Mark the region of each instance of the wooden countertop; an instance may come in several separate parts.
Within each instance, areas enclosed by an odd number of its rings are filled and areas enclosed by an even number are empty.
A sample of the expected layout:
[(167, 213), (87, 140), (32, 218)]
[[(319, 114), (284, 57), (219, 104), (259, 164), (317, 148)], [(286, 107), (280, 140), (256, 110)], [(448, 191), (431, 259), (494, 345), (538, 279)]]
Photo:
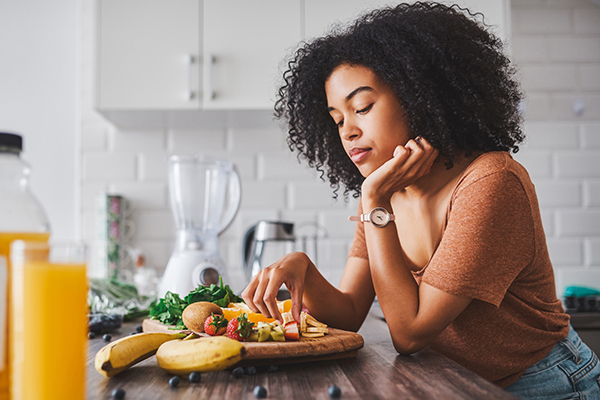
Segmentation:
[[(280, 365), (274, 373), (260, 368), (255, 375), (245, 375), (241, 378), (234, 378), (230, 370), (203, 374), (200, 383), (194, 384), (182, 378), (179, 387), (171, 388), (168, 383), (172, 375), (157, 366), (154, 356), (109, 379), (102, 376), (94, 368), (94, 359), (97, 351), (106, 344), (101, 337), (90, 340), (87, 367), (87, 399), (111, 399), (111, 392), (118, 387), (126, 390), (126, 399), (255, 399), (253, 388), (257, 385), (263, 385), (268, 391), (268, 399), (330, 399), (327, 389), (332, 384), (339, 386), (342, 392), (341, 399), (416, 399), (420, 400), (435, 399), (477, 400), (484, 399), (517, 399), (515, 397), (442, 355), (428, 348), (410, 356), (398, 355), (392, 345), (387, 326), (380, 318), (370, 315), (359, 332), (366, 342), (356, 358), (309, 363)], [(131, 334), (141, 322), (124, 323), (120, 331), (112, 334), (113, 340)]]

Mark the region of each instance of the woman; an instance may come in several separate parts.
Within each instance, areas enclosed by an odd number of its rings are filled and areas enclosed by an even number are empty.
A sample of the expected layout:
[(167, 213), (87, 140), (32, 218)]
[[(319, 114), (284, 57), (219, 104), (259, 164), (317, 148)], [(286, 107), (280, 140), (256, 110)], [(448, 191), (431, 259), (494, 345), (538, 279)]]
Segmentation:
[(563, 398), (578, 392), (599, 395), (597, 358), (570, 327), (569, 319), (556, 295), (555, 284), (534, 188), (525, 169), (510, 157), (523, 139), (518, 108), (522, 95), (500, 41), (457, 8), (426, 2), (378, 10), (364, 16), (348, 29), (316, 40), (299, 48), (289, 66), (275, 112), (289, 121), (289, 146), (328, 177), (333, 189), (361, 196), (354, 239), (339, 288), (329, 284), (304, 253), (291, 253), (259, 273), (241, 295), (252, 310), (281, 319), (274, 297), (283, 282), (292, 294), (294, 319), (298, 320), (303, 304), (318, 319), (338, 328), (358, 331), (376, 295), (387, 322), (395, 349), (402, 354), (414, 353), (428, 345), (489, 380), (524, 398)]

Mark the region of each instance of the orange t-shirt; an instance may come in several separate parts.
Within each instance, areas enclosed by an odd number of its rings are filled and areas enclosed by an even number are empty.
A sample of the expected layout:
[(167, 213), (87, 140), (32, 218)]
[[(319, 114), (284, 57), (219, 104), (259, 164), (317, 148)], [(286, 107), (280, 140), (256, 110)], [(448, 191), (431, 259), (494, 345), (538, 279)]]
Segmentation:
[[(518, 379), (528, 367), (543, 359), (557, 342), (565, 338), (569, 330), (569, 318), (556, 295), (554, 275), (546, 244), (538, 203), (533, 184), (526, 170), (506, 152), (490, 152), (480, 156), (471, 163), (463, 173), (451, 197), (440, 241), (432, 257), (424, 268), (413, 274), (417, 283), (424, 282), (448, 293), (474, 299), (464, 311), (431, 343), (431, 347), (469, 369), (502, 387), (506, 387)], [(368, 258), (363, 222), (358, 222), (350, 253), (351, 257)]]

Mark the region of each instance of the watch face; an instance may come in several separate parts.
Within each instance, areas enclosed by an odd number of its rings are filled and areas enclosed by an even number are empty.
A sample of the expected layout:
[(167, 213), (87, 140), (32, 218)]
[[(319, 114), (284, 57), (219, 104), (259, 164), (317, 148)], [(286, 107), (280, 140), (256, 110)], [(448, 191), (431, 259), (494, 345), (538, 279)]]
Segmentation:
[(384, 211), (380, 209), (374, 209), (371, 215), (371, 220), (375, 226), (385, 226), (389, 221), (389, 214)]

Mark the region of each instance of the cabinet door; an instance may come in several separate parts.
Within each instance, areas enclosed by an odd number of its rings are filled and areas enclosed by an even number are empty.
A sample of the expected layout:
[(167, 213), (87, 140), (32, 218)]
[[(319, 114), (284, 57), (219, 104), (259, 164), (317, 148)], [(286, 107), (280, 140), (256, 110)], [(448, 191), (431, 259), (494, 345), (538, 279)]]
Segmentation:
[(273, 107), (277, 86), (283, 71), (280, 67), (285, 56), (297, 46), (301, 39), (300, 1), (296, 0), (204, 0), (204, 109), (269, 109)]
[[(393, 6), (400, 3), (396, 0), (330, 0), (326, 1), (320, 0), (305, 0), (305, 31), (307, 40), (323, 35), (338, 23), (348, 23), (366, 11), (389, 5)], [(485, 17), (486, 24), (491, 25), (493, 32), (505, 41), (510, 31), (510, 0), (442, 0), (441, 3), (456, 4), (462, 7), (466, 7), (473, 12), (481, 12)], [(404, 2), (411, 3), (417, 0), (405, 0)]]
[(200, 0), (98, 0), (97, 5), (98, 22), (97, 105), (98, 109), (182, 109), (199, 108), (201, 104), (199, 89), (201, 71), (199, 62), (200, 58), (201, 33), (200, 29), (201, 13)]

